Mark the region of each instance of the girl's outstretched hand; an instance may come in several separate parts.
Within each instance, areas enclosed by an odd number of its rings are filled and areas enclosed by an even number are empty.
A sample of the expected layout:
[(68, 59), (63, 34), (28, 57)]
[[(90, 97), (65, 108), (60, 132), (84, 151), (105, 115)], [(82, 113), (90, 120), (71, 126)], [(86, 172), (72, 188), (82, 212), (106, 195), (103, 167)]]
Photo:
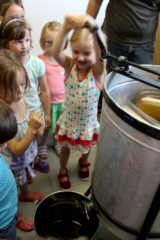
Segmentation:
[(38, 129), (43, 125), (44, 121), (44, 119), (40, 111), (36, 110), (36, 111), (30, 114), (29, 121), (29, 127), (36, 131), (36, 133)]
[(78, 16), (74, 14), (68, 14), (65, 16), (65, 20), (64, 24), (68, 31), (72, 30), (73, 29), (79, 29), (87, 27), (91, 27), (89, 26), (94, 23), (94, 20), (90, 15), (86, 14), (82, 14)]

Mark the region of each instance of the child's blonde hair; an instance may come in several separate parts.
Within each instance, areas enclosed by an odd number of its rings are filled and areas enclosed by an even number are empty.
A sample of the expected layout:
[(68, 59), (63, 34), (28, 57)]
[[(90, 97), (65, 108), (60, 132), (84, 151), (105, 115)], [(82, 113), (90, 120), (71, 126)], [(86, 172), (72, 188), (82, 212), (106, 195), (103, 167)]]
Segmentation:
[[(58, 32), (62, 26), (60, 23), (56, 21), (51, 21), (53, 22), (49, 22), (45, 24), (41, 32), (40, 43), (41, 48), (44, 50), (45, 50), (45, 46), (44, 42), (45, 34), (47, 29), (51, 31), (56, 31)], [(66, 49), (68, 44), (68, 40), (67, 39), (64, 49)]]
[[(9, 16), (1, 23), (0, 28), (0, 47), (2, 48), (6, 48), (7, 43), (12, 40), (19, 40), (24, 38), (25, 34), (25, 30), (28, 29), (31, 37), (31, 30), (32, 30), (28, 23), (23, 19), (24, 20), (11, 16)], [(30, 38), (31, 46), (32, 48), (32, 41)]]
[(93, 38), (92, 34), (89, 30), (88, 28), (83, 28), (85, 29), (76, 29), (74, 30), (72, 35), (70, 39), (71, 45), (73, 42), (80, 41), (78, 42), (83, 41), (87, 41), (91, 42), (92, 45), (93, 43)]
[(6, 49), (1, 49), (0, 52), (0, 89), (4, 88), (4, 96), (6, 96), (6, 94), (9, 89), (12, 90), (12, 96), (14, 96), (14, 91), (16, 83), (16, 77), (17, 71), (24, 73), (25, 77), (25, 90), (29, 90), (30, 86), (30, 82), (26, 71), (24, 67), (23, 66), (14, 55), (13, 53)]

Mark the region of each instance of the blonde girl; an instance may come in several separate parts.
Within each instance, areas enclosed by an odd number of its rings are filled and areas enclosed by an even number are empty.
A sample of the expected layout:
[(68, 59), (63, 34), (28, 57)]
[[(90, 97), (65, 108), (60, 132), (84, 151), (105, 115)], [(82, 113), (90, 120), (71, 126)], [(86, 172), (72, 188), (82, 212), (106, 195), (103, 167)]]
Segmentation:
[[(50, 110), (50, 94), (47, 82), (45, 71), (45, 66), (42, 60), (29, 54), (30, 49), (32, 45), (31, 36), (31, 29), (26, 21), (18, 18), (12, 17), (8, 17), (2, 22), (0, 32), (0, 42), (1, 48), (6, 48), (13, 52), (20, 62), (25, 68), (27, 72), (30, 82), (31, 86), (29, 91), (24, 94), (28, 108), (31, 113), (36, 110), (41, 111), (43, 110), (41, 102), (39, 96), (38, 89), (39, 83), (41, 88), (42, 98), (44, 103), (44, 107), (46, 112), (45, 121), (45, 127), (49, 127), (51, 123)], [(45, 163), (39, 159), (35, 158), (34, 168), (42, 172), (49, 172), (49, 164)]]
[[(30, 84), (25, 68), (21, 64), (17, 59), (10, 51), (6, 50), (0, 50), (0, 97), (13, 112), (16, 118), (18, 125), (18, 130), (16, 136), (12, 139), (7, 142), (7, 148), (3, 149), (1, 153), (3, 157), (9, 166), (13, 173), (17, 185), (20, 189), (20, 193), (19, 198), (22, 201), (33, 201), (36, 199), (42, 200), (45, 196), (43, 194), (36, 192), (32, 192), (28, 190), (27, 172), (33, 177), (37, 176), (36, 175), (33, 168), (34, 159), (37, 153), (37, 145), (36, 141), (35, 136), (42, 127), (43, 129), (43, 124), (44, 120), (42, 116), (40, 111), (36, 110), (34, 113), (30, 114), (25, 101), (23, 95), (25, 91), (29, 90)], [(17, 227), (18, 227), (25, 231), (29, 231), (33, 230), (33, 222), (26, 218), (18, 212), (19, 222), (18, 220)]]
[[(57, 36), (54, 42), (52, 52), (53, 50), (53, 55), (56, 60), (65, 70), (65, 104), (63, 113), (57, 122), (56, 130), (55, 130), (58, 143), (61, 148), (60, 157), (60, 171), (58, 177), (60, 186), (63, 190), (67, 190), (71, 188), (71, 184), (68, 175), (68, 171), (66, 167), (69, 158), (70, 152), (77, 150), (81, 151), (82, 156), (79, 160), (79, 175), (81, 180), (87, 180), (89, 177), (89, 168), (90, 164), (88, 160), (91, 145), (95, 145), (97, 144), (99, 129), (99, 124), (97, 120), (97, 107), (100, 90), (102, 89), (103, 78), (103, 74), (106, 65), (106, 61), (100, 62), (101, 54), (100, 49), (95, 35), (90, 33), (89, 29), (85, 28), (86, 25), (90, 25), (94, 23), (94, 19), (88, 15), (84, 15), (76, 16), (72, 14), (66, 15), (64, 23)], [(75, 29), (70, 40), (72, 52), (72, 58), (64, 54), (63, 51), (67, 38), (68, 34), (73, 29)], [(104, 43), (104, 37), (100, 30), (99, 31)]]
[[(44, 52), (41, 56), (40, 54), (39, 57), (44, 63), (45, 64), (47, 80), (50, 91), (51, 97), (51, 118), (52, 122), (50, 128), (46, 129), (45, 128), (44, 134), (41, 139), (40, 147), (38, 152), (40, 157), (44, 159), (48, 157), (46, 142), (49, 130), (53, 135), (53, 149), (58, 156), (59, 156), (60, 150), (57, 145), (57, 140), (55, 137), (55, 131), (56, 123), (58, 119), (61, 115), (63, 111), (65, 97), (64, 80), (64, 68), (60, 66), (54, 58), (52, 52), (52, 46), (57, 35), (62, 26), (59, 22), (53, 21), (54, 22), (49, 22), (45, 24), (42, 30), (40, 40), (40, 45)], [(64, 50), (67, 46), (67, 43), (64, 48)], [(40, 98), (42, 99), (41, 95)]]

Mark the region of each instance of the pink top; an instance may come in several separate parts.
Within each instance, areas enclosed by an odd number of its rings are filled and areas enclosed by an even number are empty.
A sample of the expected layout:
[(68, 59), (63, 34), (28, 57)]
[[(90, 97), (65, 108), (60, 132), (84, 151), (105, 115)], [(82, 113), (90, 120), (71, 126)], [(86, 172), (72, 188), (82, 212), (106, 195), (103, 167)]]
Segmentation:
[[(51, 103), (56, 104), (64, 102), (65, 98), (64, 78), (64, 68), (63, 68), (59, 65), (57, 65), (51, 64), (46, 61), (45, 56), (44, 54), (37, 56), (44, 62), (46, 69), (46, 73), (48, 85), (50, 90), (51, 98)], [(42, 98), (40, 94), (40, 98), (42, 101)]]

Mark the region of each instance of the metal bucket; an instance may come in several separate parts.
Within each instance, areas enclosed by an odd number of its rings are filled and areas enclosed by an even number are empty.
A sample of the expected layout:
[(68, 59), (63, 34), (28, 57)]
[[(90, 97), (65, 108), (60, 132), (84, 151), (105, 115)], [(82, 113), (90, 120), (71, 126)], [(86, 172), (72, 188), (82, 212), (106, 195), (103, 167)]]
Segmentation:
[[(121, 104), (125, 103), (125, 97), (127, 97), (133, 102), (134, 102), (139, 92), (153, 88), (139, 82), (123, 76), (117, 73), (112, 72), (106, 78), (104, 86), (104, 94), (103, 105), (100, 124), (100, 132), (96, 158), (92, 181), (93, 195), (94, 198), (100, 211), (99, 218), (112, 233), (122, 239), (131, 240), (137, 239), (136, 233), (139, 233), (143, 224), (160, 182), (160, 129), (149, 124), (140, 121), (131, 116), (121, 108)], [(151, 233), (160, 233), (160, 214), (159, 214), (152, 228)], [(141, 75), (157, 80), (152, 74), (130, 67), (130, 70)], [(155, 70), (160, 71), (160, 66), (147, 66)]]
[(80, 239), (79, 237), (86, 239), (95, 239), (97, 231), (99, 225), (99, 221), (95, 213), (94, 209), (86, 213), (86, 204), (89, 204), (91, 201), (85, 196), (76, 192), (66, 191), (64, 192), (56, 192), (46, 197), (38, 206), (35, 212), (34, 217), (34, 229), (37, 235), (37, 236), (48, 237), (52, 237), (55, 239), (67, 240), (76, 239)]

